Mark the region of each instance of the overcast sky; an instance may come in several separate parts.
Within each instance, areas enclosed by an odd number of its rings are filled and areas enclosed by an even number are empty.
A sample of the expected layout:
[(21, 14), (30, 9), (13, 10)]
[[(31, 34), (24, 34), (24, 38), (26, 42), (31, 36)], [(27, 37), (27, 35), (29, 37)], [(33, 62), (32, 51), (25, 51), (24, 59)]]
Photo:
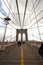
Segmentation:
[[(28, 38), (29, 40), (37, 40), (37, 41), (43, 41), (43, 18), (42, 17), (43, 17), (43, 0), (28, 0), (28, 3), (27, 2), (26, 15), (25, 15), (24, 25), (22, 24), (23, 23), (24, 11), (25, 11), (25, 4), (26, 4), (26, 0), (18, 0), (19, 12), (20, 13), (21, 27), (22, 25), (25, 26), (22, 28), (27, 29), (28, 28), (27, 34), (28, 33)], [(13, 40), (15, 40), (14, 37), (17, 38), (15, 37), (16, 36), (16, 28), (19, 28), (20, 29), (19, 17), (18, 17), (17, 6), (16, 6), (16, 0), (0, 0), (0, 17), (2, 17), (4, 19), (4, 17), (9, 16), (11, 18), (11, 21), (9, 21), (9, 24), (11, 24), (12, 26), (9, 25), (7, 26), (7, 30), (6, 30), (6, 37), (9, 37), (8, 40), (11, 40), (13, 36)], [(6, 25), (5, 25), (5, 21), (0, 18), (0, 26), (3, 26), (3, 28), (2, 27), (0, 27), (0, 39), (2, 39), (4, 35), (5, 27)], [(39, 21), (38, 24), (36, 22)], [(25, 35), (23, 39), (25, 39)], [(38, 29), (38, 26), (39, 26), (39, 29)], [(12, 22), (14, 22), (13, 24)], [(37, 25), (39, 25), (37, 26)], [(12, 26), (14, 26), (12, 27)], [(12, 29), (14, 29), (12, 30)], [(39, 35), (39, 34), (41, 34)], [(11, 35), (13, 35), (11, 36)], [(20, 37), (19, 38), (20, 39)], [(10, 37), (9, 36), (10, 36)]]

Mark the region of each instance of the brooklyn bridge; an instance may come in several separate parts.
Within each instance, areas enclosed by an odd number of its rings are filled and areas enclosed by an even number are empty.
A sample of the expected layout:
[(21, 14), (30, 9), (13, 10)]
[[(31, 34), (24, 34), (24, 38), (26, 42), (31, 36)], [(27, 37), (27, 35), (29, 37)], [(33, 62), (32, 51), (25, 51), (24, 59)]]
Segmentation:
[(0, 0), (0, 65), (43, 65), (43, 0)]

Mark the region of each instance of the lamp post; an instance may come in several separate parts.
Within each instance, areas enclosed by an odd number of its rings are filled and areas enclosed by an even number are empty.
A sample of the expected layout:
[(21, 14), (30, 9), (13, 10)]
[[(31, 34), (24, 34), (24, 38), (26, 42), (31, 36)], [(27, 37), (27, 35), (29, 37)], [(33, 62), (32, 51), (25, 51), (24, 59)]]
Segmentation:
[(11, 19), (7, 16), (8, 17), (4, 18), (5, 22), (6, 25), (4, 34), (3, 38), (3, 42), (4, 42), (6, 33), (7, 26), (9, 23), (9, 22)]

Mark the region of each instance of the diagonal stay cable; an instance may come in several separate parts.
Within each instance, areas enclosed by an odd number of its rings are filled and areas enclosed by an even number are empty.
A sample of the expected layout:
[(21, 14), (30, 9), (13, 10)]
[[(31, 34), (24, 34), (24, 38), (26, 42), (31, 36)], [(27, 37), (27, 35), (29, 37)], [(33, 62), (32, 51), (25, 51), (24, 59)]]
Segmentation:
[(26, 29), (28, 29), (33, 26), (41, 20), (43, 19), (43, 17), (42, 17), (34, 23), (29, 27)]
[[(32, 21), (31, 20), (30, 11), (29, 13), (30, 21), (30, 25)], [(31, 30), (33, 36), (33, 30), (31, 25)], [(34, 36), (33, 39), (34, 41)]]
[(29, 34), (37, 38), (37, 39), (41, 39), (36, 36), (32, 34)]
[[(36, 9), (41, 1), (41, 0), (38, 0), (38, 3), (37, 3), (37, 0), (35, 2), (33, 5), (32, 9), (31, 9), (30, 13), (32, 17), (33, 12), (34, 9)], [(35, 4), (36, 4), (36, 7)], [(34, 18), (32, 19), (33, 20)], [(32, 11), (32, 13), (31, 12)], [(37, 3), (37, 4), (36, 3)]]
[[(15, 14), (14, 14), (13, 10), (11, 9), (11, 4), (9, 4), (9, 1), (7, 0), (7, 3), (8, 3), (9, 7), (10, 7), (9, 12), (10, 12), (10, 10), (11, 10), (14, 16), (14, 18), (16, 22)], [(18, 24), (18, 21), (17, 24)], [(11, 2), (11, 3), (13, 3)], [(12, 1), (12, 0), (11, 0)]]
[[(8, 6), (6, 5), (5, 1), (3, 0), (3, 2), (6, 6), (8, 10), (9, 10)], [(11, 15), (13, 16), (12, 13), (10, 12)], [(12, 23), (14, 23), (16, 25), (13, 21)], [(14, 17), (13, 17), (14, 18)]]
[(7, 1), (7, 2), (9, 5), (9, 10), (8, 17), (10, 13), (10, 9), (12, 12), (11, 7), (12, 0), (11, 0), (10, 5), (8, 1), (8, 0)]
[[(9, 9), (4, 0), (3, 1), (3, 2), (6, 6), (8, 10), (9, 10)], [(9, 13), (12, 15), (13, 19), (14, 17), (11, 12)], [(13, 22), (16, 26), (16, 23), (12, 21), (12, 24)]]
[[(5, 28), (5, 26), (0, 26), (0, 28)], [(7, 27), (8, 29), (12, 29), (13, 28)]]
[(8, 6), (9, 4), (9, 9), (8, 16), (9, 16), (11, 8), (12, 0), (11, 0), (10, 5), (8, 1), (9, 0), (7, 0)]
[[(37, 26), (35, 27), (31, 27), (33, 28), (37, 28)], [(39, 26), (39, 28), (42, 27), (43, 27), (43, 26)], [(30, 27), (29, 29), (31, 29)]]
[[(16, 28), (9, 23), (10, 26), (16, 29)], [(4, 20), (1, 16), (0, 18), (4, 21)]]
[[(8, 36), (5, 38), (6, 40), (11, 37), (11, 36), (12, 35)], [(11, 38), (11, 40), (15, 38), (15, 36)]]
[(16, 0), (16, 2), (18, 14), (20, 26), (21, 29), (21, 24), (20, 15), (19, 10), (18, 1)]
[[(7, 23), (5, 29), (5, 30), (3, 38), (3, 43), (5, 39), (5, 37), (7, 27)], [(10, 13), (10, 8), (9, 11)], [(11, 24), (10, 23), (10, 25), (11, 25)]]
[[(33, 9), (31, 9), (30, 13), (32, 14), (33, 14), (33, 10), (36, 9), (41, 1), (42, 0), (39, 0), (38, 3), (36, 2), (37, 3), (35, 7), (34, 3), (33, 6), (34, 6)], [(32, 13), (31, 12), (32, 10)]]
[(23, 23), (22, 26), (23, 24), (22, 28), (23, 28), (25, 19), (26, 12), (28, 1), (29, 0), (26, 0), (25, 6), (24, 15), (23, 19)]
[[(37, 21), (37, 19), (36, 12), (33, 4), (33, 0), (32, 0), (32, 4), (34, 9), (33, 11), (35, 15), (36, 23)], [(40, 39), (41, 41), (41, 36), (39, 28), (38, 23), (37, 24), (37, 26)]]
[[(43, 14), (43, 10), (42, 10), (35, 16), (38, 17), (42, 12)], [(28, 23), (26, 24), (24, 25), (26, 26), (30, 24)], [(32, 22), (35, 18), (35, 17), (31, 20)], [(28, 21), (28, 20), (27, 19), (27, 21)]]
[[(34, 4), (33, 3), (34, 7), (37, 2), (37, 0), (36, 0)], [(30, 14), (32, 10), (33, 10), (33, 6), (30, 12)], [(27, 18), (27, 21), (25, 23), (29, 20)], [(25, 25), (25, 24), (24, 23), (24, 25)]]
[(35, 6), (37, 2), (37, 0), (34, 2), (36, 3), (34, 3), (30, 12), (32, 11), (34, 7), (33, 6)]

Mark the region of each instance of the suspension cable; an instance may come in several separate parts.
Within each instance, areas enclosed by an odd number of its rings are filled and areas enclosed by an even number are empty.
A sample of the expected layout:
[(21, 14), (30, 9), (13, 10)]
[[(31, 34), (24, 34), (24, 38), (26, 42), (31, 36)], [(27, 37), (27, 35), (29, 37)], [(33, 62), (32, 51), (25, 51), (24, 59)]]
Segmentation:
[(26, 0), (25, 6), (24, 15), (23, 19), (23, 23), (22, 26), (23, 24), (22, 28), (23, 28), (25, 19), (26, 12), (28, 1), (29, 0)]
[[(35, 16), (38, 17), (43, 11), (43, 10), (42, 10)], [(32, 22), (35, 18), (35, 17), (31, 20)], [(25, 26), (29, 25), (29, 24), (28, 22)], [(28, 21), (28, 20), (27, 19), (27, 21)]]
[[(8, 38), (5, 38), (5, 40), (8, 40), (9, 37), (10, 39), (10, 35)], [(12, 37), (11, 40), (15, 38), (16, 37)]]
[[(33, 3), (34, 7), (37, 2), (37, 0), (36, 0), (34, 4)], [(33, 8), (33, 6), (31, 10), (32, 12)], [(26, 23), (28, 20), (25, 22)], [(30, 13), (31, 13), (31, 12), (30, 11)], [(25, 24), (24, 23), (24, 25), (25, 25)]]
[[(30, 25), (31, 23), (31, 16), (29, 14), (30, 20)], [(33, 31), (31, 26), (32, 35), (33, 35)], [(34, 37), (33, 38), (34, 40)]]
[[(39, 26), (39, 28), (42, 27), (43, 27), (43, 26)], [(38, 28), (36, 27), (31, 27), (34, 28)], [(30, 27), (29, 29), (31, 29)]]
[[(30, 21), (30, 25), (32, 21), (31, 20), (30, 11), (29, 13)], [(31, 30), (32, 34), (33, 36), (33, 32), (32, 27), (30, 27), (32, 31)], [(34, 36), (33, 39), (34, 41)]]
[[(37, 2), (37, 0), (36, 1), (33, 5), (34, 7), (33, 6), (30, 12), (32, 17), (33, 12), (31, 13), (32, 10), (36, 9), (39, 4), (41, 1), (41, 0), (38, 1), (38, 3)], [(36, 6), (35, 7), (36, 2), (38, 4)]]
[[(8, 16), (9, 16), (11, 8), (12, 0), (11, 1), (9, 5), (9, 11)], [(8, 2), (8, 0), (7, 0), (7, 4)]]
[(11, 1), (10, 5), (8, 1), (8, 0), (7, 1), (9, 5), (9, 11), (8, 16), (9, 16), (11, 8), (11, 6), (12, 0)]
[[(9, 9), (4, 0), (3, 1), (7, 8), (9, 11)], [(14, 19), (14, 17), (11, 12), (10, 13), (13, 17)], [(16, 23), (12, 22), (13, 23), (16, 25)]]
[(30, 34), (38, 39), (41, 39), (36, 36), (32, 34)]
[[(16, 30), (16, 28), (9, 23), (10, 26), (15, 28)], [(4, 20), (1, 16), (0, 18), (4, 21)], [(4, 24), (5, 24), (5, 23), (4, 22)]]
[[(0, 26), (1, 28), (5, 28), (5, 26)], [(13, 28), (7, 27), (8, 29), (12, 29)]]
[[(37, 0), (36, 0), (34, 4), (33, 5), (35, 6), (37, 2)], [(30, 13), (32, 11), (34, 7), (32, 6)]]
[[(11, 6), (10, 6), (11, 4), (9, 4), (8, 0), (7, 0), (7, 2), (9, 6), (11, 11), (13, 12), (11, 8)], [(13, 13), (15, 18), (15, 14)], [(16, 22), (16, 19), (14, 18)], [(17, 22), (17, 24), (19, 23)], [(12, 1), (12, 0), (11, 1)], [(11, 2), (12, 3), (12, 2)]]
[[(36, 21), (37, 23), (37, 19), (35, 9), (33, 4), (33, 0), (32, 0), (32, 4), (34, 9), (35, 19), (36, 17)], [(38, 31), (40, 39), (41, 41), (41, 36), (39, 28), (38, 23), (37, 24)]]
[[(33, 10), (36, 9), (41, 1), (42, 0), (39, 0), (38, 3), (36, 2), (37, 3), (35, 7), (34, 3), (33, 6), (34, 6), (31, 10), (31, 12), (33, 8)], [(32, 14), (34, 13), (32, 12), (32, 13), (30, 12)]]
[(39, 21), (43, 19), (43, 17), (42, 17), (38, 20), (36, 20), (38, 21), (34, 23), (34, 24), (27, 28), (28, 29), (32, 26), (33, 26), (39, 22)]
[(18, 14), (20, 26), (21, 29), (21, 24), (20, 15), (18, 3), (18, 1), (16, 0), (16, 2)]

